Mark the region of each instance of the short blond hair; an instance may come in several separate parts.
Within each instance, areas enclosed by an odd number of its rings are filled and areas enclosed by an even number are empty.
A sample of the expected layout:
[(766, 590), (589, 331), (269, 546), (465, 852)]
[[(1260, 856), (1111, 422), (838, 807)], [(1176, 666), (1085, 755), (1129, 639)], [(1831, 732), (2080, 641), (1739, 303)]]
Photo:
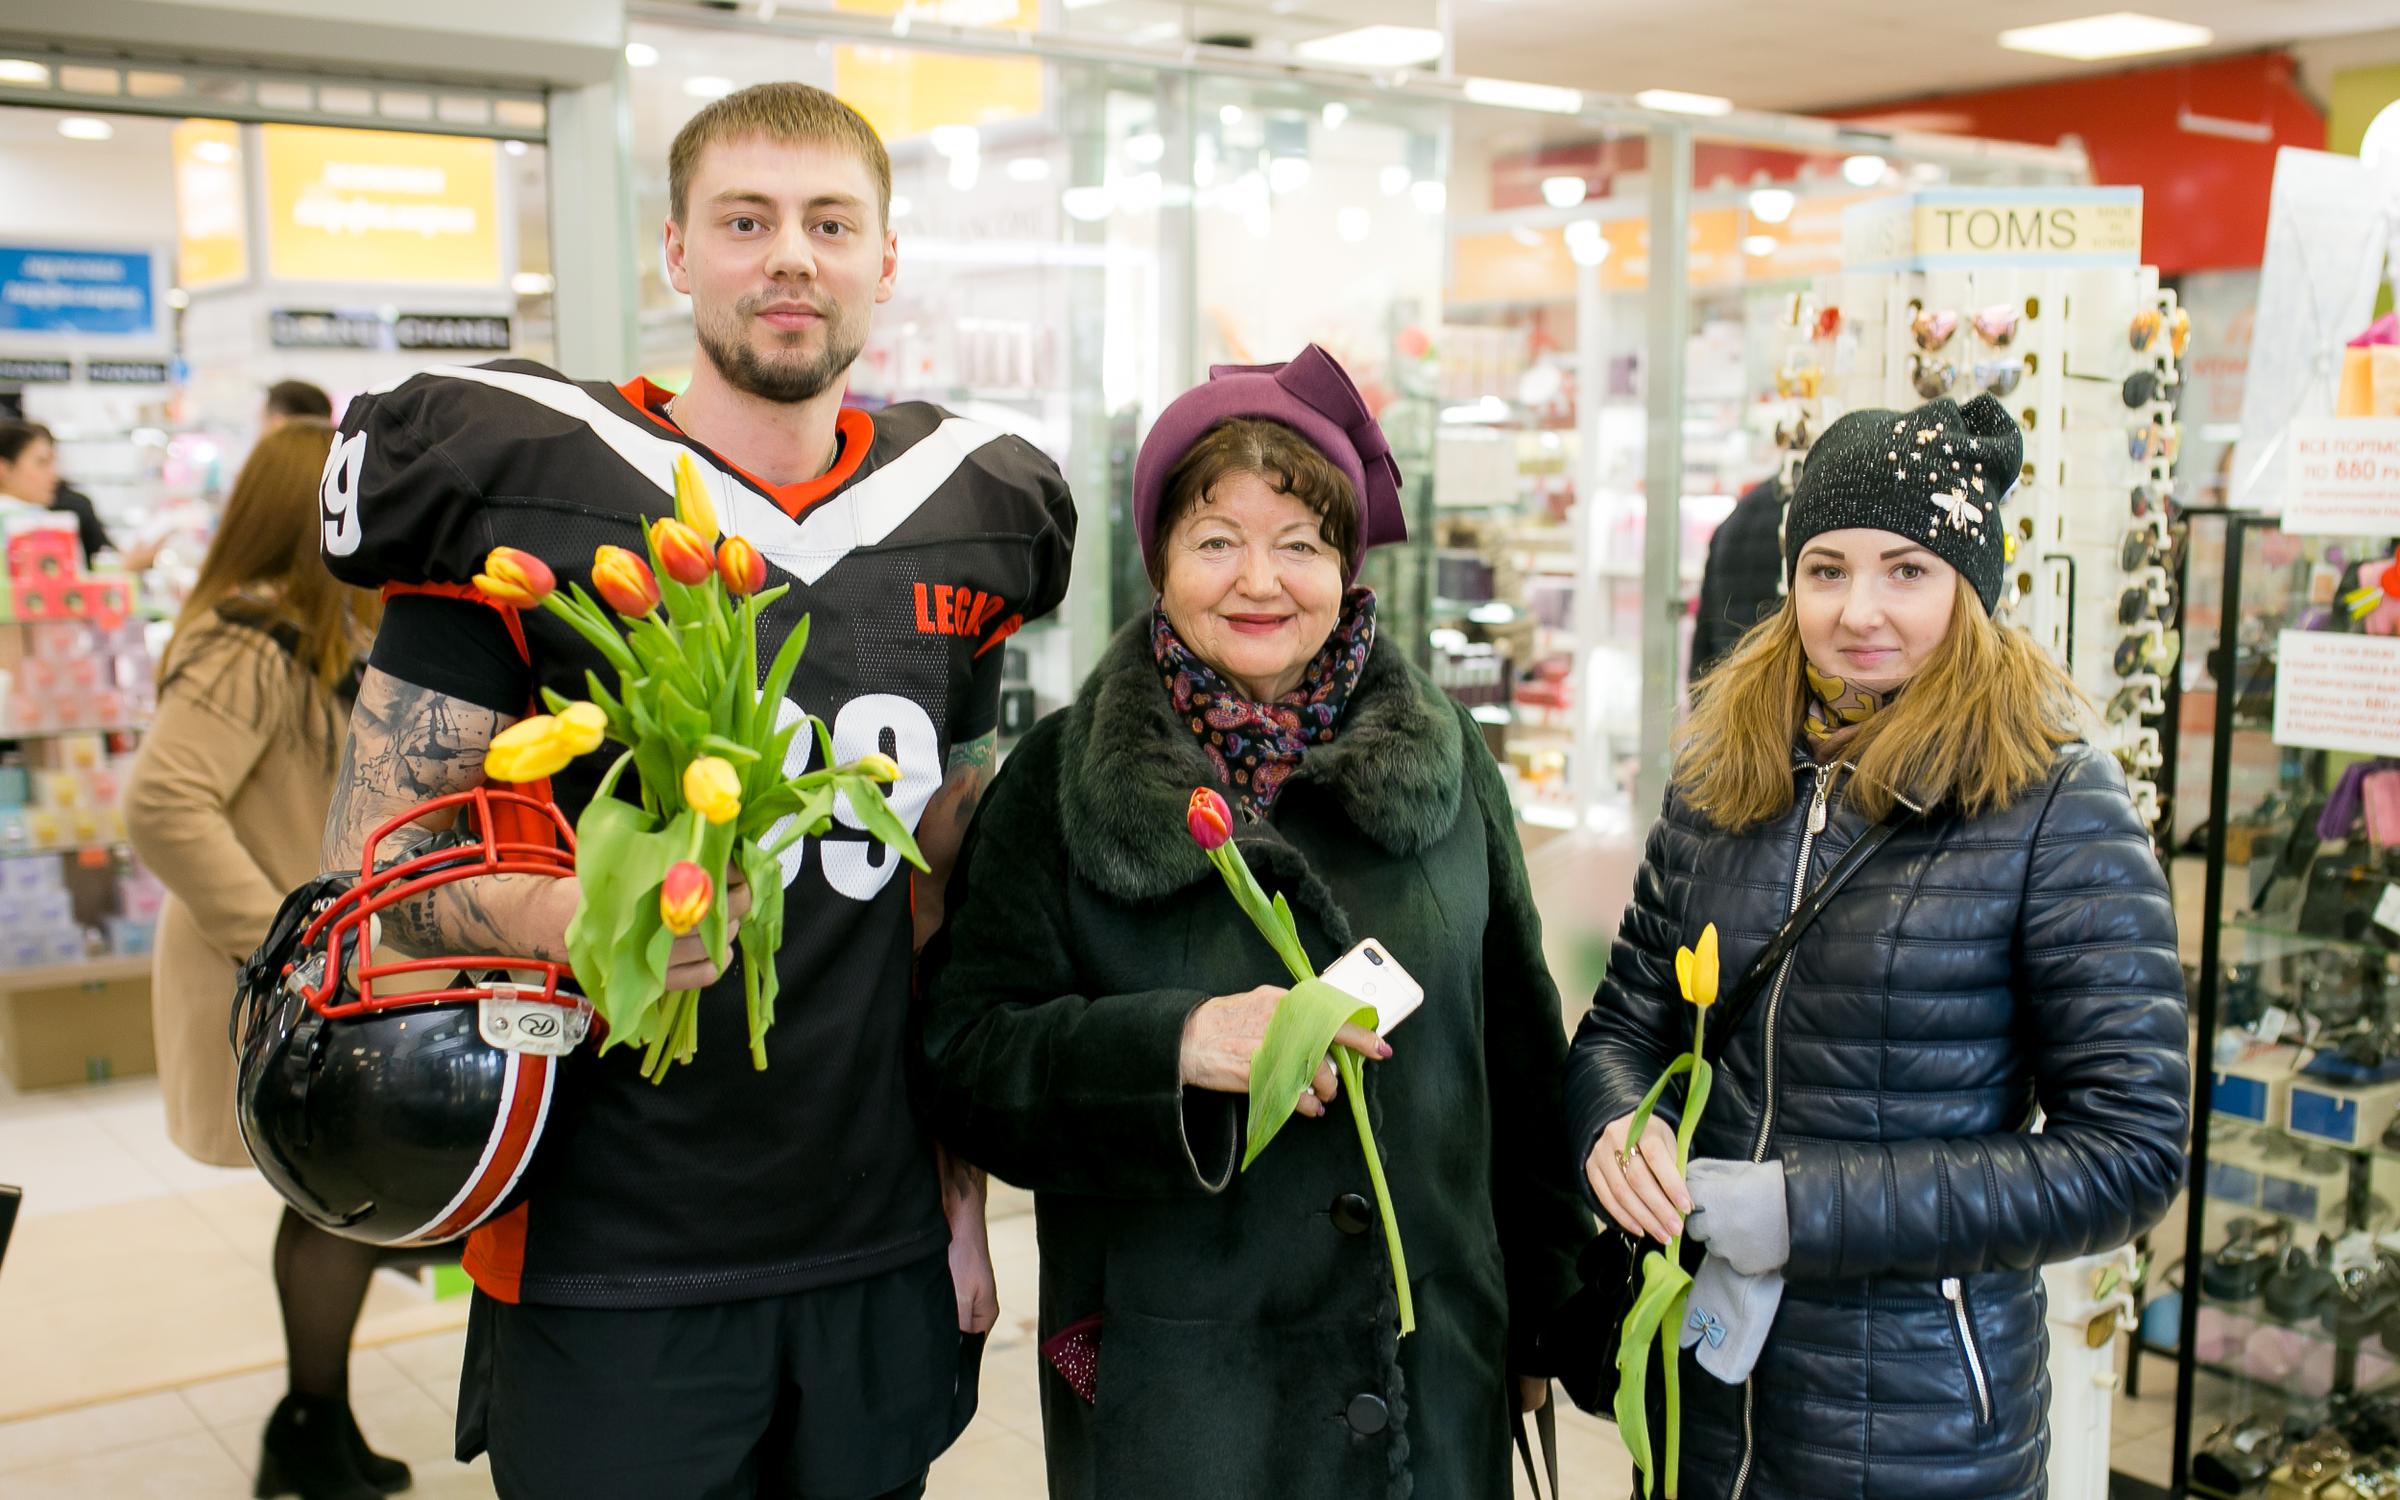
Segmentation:
[(691, 184), (706, 148), (716, 144), (756, 136), (789, 144), (827, 144), (853, 151), (865, 166), (877, 190), (879, 219), (888, 224), (892, 181), (889, 153), (873, 126), (851, 106), (829, 92), (806, 84), (788, 81), (763, 83), (724, 96), (703, 107), (678, 132), (669, 151), (670, 202), (673, 218), (679, 225), (685, 221)]

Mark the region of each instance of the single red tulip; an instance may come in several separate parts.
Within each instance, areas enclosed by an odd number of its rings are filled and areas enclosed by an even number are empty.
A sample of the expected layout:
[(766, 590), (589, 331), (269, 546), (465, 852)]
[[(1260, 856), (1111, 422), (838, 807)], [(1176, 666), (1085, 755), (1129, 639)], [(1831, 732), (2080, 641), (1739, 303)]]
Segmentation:
[(650, 539), (663, 571), (677, 582), (691, 588), (705, 583), (714, 571), (714, 559), (707, 545), (691, 527), (678, 519), (664, 518), (653, 523)]
[(1231, 810), (1223, 797), (1213, 789), (1202, 788), (1194, 790), (1187, 811), (1187, 826), (1194, 841), (1205, 851), (1214, 851), (1228, 842), (1231, 837), (1233, 822)]
[(660, 603), (660, 592), (656, 578), (645, 561), (628, 550), (620, 547), (605, 545), (596, 549), (593, 567), (594, 586), (605, 602), (623, 616), (636, 617), (648, 615)]
[(713, 884), (707, 873), (697, 864), (687, 860), (675, 862), (666, 872), (660, 892), (661, 919), (669, 931), (679, 936), (691, 932), (706, 917), (713, 899)]
[(735, 597), (745, 597), (763, 589), (766, 578), (766, 564), (762, 555), (745, 538), (728, 535), (719, 545), (716, 558), (718, 571), (729, 593)]

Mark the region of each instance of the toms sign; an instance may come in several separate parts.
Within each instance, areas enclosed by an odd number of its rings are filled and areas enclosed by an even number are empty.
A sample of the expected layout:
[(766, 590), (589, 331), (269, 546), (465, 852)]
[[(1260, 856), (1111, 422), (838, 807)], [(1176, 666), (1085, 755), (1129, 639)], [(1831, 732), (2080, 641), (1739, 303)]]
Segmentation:
[(2141, 249), (2141, 189), (2109, 186), (2105, 188), (1972, 188), (1938, 189), (1855, 205), (1844, 214), (1844, 262), (1849, 271), (1941, 270), (1985, 266), (2096, 267), (2139, 265)]

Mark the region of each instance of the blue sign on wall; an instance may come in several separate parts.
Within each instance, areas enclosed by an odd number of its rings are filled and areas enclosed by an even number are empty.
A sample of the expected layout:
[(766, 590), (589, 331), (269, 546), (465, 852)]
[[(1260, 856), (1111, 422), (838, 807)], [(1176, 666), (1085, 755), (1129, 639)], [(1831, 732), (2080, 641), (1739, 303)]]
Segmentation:
[(0, 245), (0, 332), (136, 336), (152, 335), (156, 329), (151, 256), (142, 252)]

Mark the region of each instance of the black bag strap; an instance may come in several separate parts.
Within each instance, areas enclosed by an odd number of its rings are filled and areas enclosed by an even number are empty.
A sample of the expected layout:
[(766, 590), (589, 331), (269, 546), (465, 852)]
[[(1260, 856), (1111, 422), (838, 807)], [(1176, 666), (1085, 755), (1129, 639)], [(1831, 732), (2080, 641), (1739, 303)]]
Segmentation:
[(1717, 1007), (1719, 1014), (1703, 1042), (1702, 1055), (1713, 1067), (1799, 939), (1852, 876), (1889, 840), (1907, 809), (1897, 802), (1885, 817), (1869, 827), (1792, 912), (1745, 972), (1731, 994)]
[[(1520, 1459), (1536, 1500), (1564, 1500), (1559, 1485), (1559, 1469), (1556, 1432), (1556, 1415), (1557, 1391), (1553, 1391), (1534, 1415), (1534, 1426), (1538, 1432), (1543, 1466), (1537, 1470), (1532, 1446), (1528, 1438), (1526, 1415), (1514, 1405), (1515, 1393), (1512, 1389), (1510, 1393), (1513, 1438)], [(1548, 1488), (1543, 1487), (1542, 1478), (1546, 1474)]]

